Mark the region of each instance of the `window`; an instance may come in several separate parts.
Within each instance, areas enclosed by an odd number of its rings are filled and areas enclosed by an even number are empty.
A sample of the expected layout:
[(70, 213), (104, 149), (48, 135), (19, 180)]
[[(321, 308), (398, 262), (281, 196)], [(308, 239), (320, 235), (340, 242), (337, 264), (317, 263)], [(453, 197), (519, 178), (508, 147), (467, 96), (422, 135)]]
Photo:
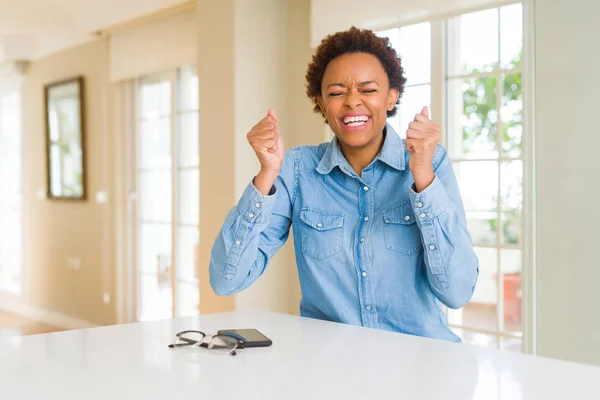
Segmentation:
[(517, 4), (463, 15), (447, 21), (447, 66), (446, 83), (447, 105), (447, 147), (453, 161), (465, 207), (470, 231), (480, 263), (480, 275), (478, 285), (470, 303), (460, 310), (448, 310), (448, 321), (467, 342), (521, 351), (521, 326), (522, 294), (521, 290), (522, 252), (521, 225), (523, 168), (522, 153), (523, 119), (522, 80), (522, 5)]
[(198, 314), (199, 289), (195, 265), (195, 253), (199, 240), (199, 197), (198, 82), (195, 67), (190, 65), (180, 68), (175, 72), (142, 77), (138, 82), (136, 153), (137, 191), (137, 256), (138, 320), (150, 320)]
[(431, 23), (422, 23), (414, 25), (378, 32), (378, 36), (388, 37), (399, 55), (404, 69), (404, 74), (407, 80), (404, 92), (401, 98), (398, 113), (388, 121), (401, 137), (405, 138), (408, 125), (421, 110), (425, 106), (431, 107)]
[[(439, 121), (443, 132), (443, 143), (450, 152), (465, 207), (469, 228), (480, 263), (480, 277), (472, 300), (461, 310), (446, 310), (449, 325), (467, 343), (518, 351), (522, 350), (522, 250), (521, 227), (523, 167), (522, 150), (523, 123), (522, 72), (523, 24), (521, 3), (467, 14), (439, 22), (425, 23), (382, 31), (377, 34), (388, 37), (402, 58), (408, 85), (401, 101), (399, 116), (388, 120), (401, 136), (405, 137), (406, 126), (423, 107), (431, 103), (431, 98), (445, 98), (445, 121)], [(431, 54), (431, 37), (445, 43), (446, 65), (442, 64), (443, 54)], [(432, 83), (431, 71), (444, 71), (444, 77), (439, 84)], [(432, 110), (433, 115), (443, 115)]]
[(0, 217), (0, 290), (17, 294), (21, 293), (21, 270), (22, 266), (21, 251), (21, 230), (22, 226), (21, 219), (21, 94), (20, 85), (12, 85), (5, 87), (0, 87)]

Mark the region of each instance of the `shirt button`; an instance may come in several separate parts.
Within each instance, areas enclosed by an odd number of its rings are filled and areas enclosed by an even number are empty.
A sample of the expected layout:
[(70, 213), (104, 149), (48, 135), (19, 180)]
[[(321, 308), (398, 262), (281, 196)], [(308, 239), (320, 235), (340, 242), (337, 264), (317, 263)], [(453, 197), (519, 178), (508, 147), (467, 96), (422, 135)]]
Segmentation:
[(322, 227), (322, 223), (318, 223), (317, 226), (317, 227), (321, 228)]
[(236, 246), (238, 246), (242, 243), (241, 242), (240, 240), (236, 240), (235, 243)]
[(257, 203), (255, 204), (256, 208), (260, 208), (261, 204), (260, 206), (260, 203)]
[(360, 242), (363, 243), (364, 243), (365, 239), (364, 237), (362, 238), (360, 238)]
[(251, 213), (247, 216), (251, 219), (254, 218), (254, 214), (252, 213)]
[(367, 222), (369, 221), (369, 217), (368, 216), (364, 218), (364, 221)]
[(371, 310), (371, 306), (366, 305), (368, 306), (365, 307), (367, 311), (370, 311)]
[(431, 250), (435, 250), (436, 246), (435, 248), (435, 244), (434, 246), (433, 244), (429, 246), (430, 251)]
[(362, 272), (362, 276), (365, 277), (369, 276), (368, 275), (367, 272)]
[(406, 215), (404, 219), (407, 221), (408, 221), (412, 218), (411, 217), (407, 215), (407, 217)]
[(369, 190), (368, 186), (365, 186), (363, 187), (364, 191), (368, 191)]
[(423, 203), (422, 202), (418, 202), (417, 205), (417, 207), (421, 208), (422, 206), (423, 208)]
[(426, 216), (426, 214), (425, 213), (421, 213), (420, 216), (420, 218), (424, 219)]

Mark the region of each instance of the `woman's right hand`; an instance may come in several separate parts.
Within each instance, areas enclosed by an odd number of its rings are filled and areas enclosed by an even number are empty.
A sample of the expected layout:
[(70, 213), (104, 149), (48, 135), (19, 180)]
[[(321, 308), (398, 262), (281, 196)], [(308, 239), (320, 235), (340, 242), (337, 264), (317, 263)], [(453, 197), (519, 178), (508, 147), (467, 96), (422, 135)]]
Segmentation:
[(247, 139), (254, 150), (261, 165), (261, 169), (254, 181), (255, 186), (263, 195), (268, 195), (278, 175), (282, 165), (284, 157), (284, 147), (283, 140), (280, 134), (277, 117), (273, 109), (269, 109), (265, 118), (255, 125), (247, 135)]

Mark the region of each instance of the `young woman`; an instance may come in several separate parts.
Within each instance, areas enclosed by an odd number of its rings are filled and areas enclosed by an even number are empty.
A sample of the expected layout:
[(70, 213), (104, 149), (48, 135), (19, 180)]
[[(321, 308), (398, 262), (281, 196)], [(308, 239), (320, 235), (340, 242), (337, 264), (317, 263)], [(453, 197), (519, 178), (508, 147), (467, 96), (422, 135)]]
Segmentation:
[(336, 135), (332, 141), (318, 146), (300, 146), (285, 152), (275, 113), (272, 109), (248, 134), (248, 139), (260, 162), (261, 168), (225, 221), (213, 247), (210, 265), (211, 285), (218, 295), (229, 295), (247, 288), (262, 274), (270, 260), (286, 241), (292, 228), (302, 295), (300, 310), (303, 316), (460, 342), (447, 326), (439, 302), (455, 309), (464, 306), (471, 298), (478, 276), (478, 263), (467, 228), (465, 214), (450, 159), (445, 149), (438, 145), (441, 128), (430, 120), (426, 106), (411, 122), (404, 141), (385, 120), (396, 113), (405, 82), (401, 62), (387, 39), (378, 37), (371, 31), (352, 28), (326, 37), (316, 51), (307, 71), (307, 94)]

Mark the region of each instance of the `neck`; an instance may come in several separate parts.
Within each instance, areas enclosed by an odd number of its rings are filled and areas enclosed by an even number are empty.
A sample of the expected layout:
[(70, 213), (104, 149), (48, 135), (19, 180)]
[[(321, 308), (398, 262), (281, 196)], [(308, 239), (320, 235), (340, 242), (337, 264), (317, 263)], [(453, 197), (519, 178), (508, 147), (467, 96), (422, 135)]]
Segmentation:
[(384, 142), (385, 134), (383, 133), (373, 140), (362, 147), (350, 147), (338, 141), (342, 153), (356, 174), (362, 177), (362, 172), (375, 158), (379, 153)]

